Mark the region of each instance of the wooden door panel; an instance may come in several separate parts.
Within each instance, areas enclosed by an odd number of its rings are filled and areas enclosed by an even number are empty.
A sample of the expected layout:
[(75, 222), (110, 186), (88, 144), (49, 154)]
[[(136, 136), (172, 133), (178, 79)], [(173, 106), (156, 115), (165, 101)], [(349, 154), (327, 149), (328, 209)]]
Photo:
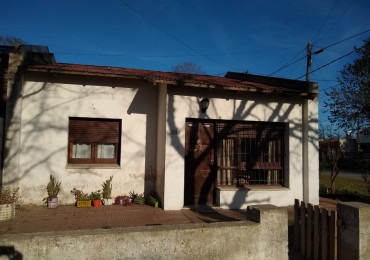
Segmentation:
[(213, 159), (214, 161), (214, 144), (213, 146), (214, 129), (213, 124), (201, 122), (187, 122), (186, 126), (185, 147), (185, 204), (190, 205), (213, 204), (214, 182)]

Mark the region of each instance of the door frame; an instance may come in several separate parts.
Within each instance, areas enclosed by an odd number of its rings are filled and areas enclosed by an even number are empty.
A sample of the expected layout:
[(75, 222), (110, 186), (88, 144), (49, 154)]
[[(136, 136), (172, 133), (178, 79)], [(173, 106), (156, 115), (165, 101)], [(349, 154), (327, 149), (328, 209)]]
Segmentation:
[[(215, 146), (215, 126), (216, 120), (203, 119), (195, 118), (186, 118), (185, 123), (185, 144), (184, 167), (184, 205), (215, 205), (216, 201), (216, 174), (217, 174), (215, 158), (216, 158), (215, 151), (216, 151)], [(188, 183), (190, 176), (189, 177), (189, 171), (195, 179), (196, 174), (195, 169), (191, 169), (191, 165), (187, 156), (189, 149), (189, 143), (187, 139), (189, 135), (187, 128), (188, 128), (188, 123), (205, 124), (210, 124), (212, 127), (212, 137), (210, 141), (211, 146), (210, 150), (210, 155), (211, 159), (209, 163), (210, 171), (206, 181), (210, 181), (211, 190), (209, 194), (207, 194), (211, 196), (211, 201), (207, 201), (206, 203), (201, 203), (197, 202), (193, 203), (187, 203), (190, 201), (194, 201), (195, 193), (195, 188), (189, 187), (187, 181)], [(195, 184), (196, 183), (190, 183), (190, 185)], [(189, 195), (189, 188), (191, 193)], [(199, 128), (196, 130), (199, 131)], [(193, 171), (193, 173), (190, 172)]]

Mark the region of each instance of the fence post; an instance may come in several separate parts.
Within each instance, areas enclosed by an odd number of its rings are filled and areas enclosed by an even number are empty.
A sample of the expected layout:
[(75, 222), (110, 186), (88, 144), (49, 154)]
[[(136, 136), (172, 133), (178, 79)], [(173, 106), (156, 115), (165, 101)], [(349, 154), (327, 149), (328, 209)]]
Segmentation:
[(315, 205), (314, 208), (314, 231), (313, 238), (314, 244), (313, 253), (314, 259), (319, 259), (320, 245), (321, 244), (319, 231), (320, 231), (319, 227), (320, 221), (320, 210), (319, 206)]
[(327, 228), (328, 218), (328, 211), (324, 208), (320, 210), (322, 210), (321, 217), (321, 247), (322, 245), (321, 252), (321, 259), (327, 259), (328, 247), (328, 232)]
[(306, 206), (305, 202), (301, 201), (300, 212), (300, 219), (301, 225), (300, 223), (301, 243), (301, 253), (302, 255), (306, 255), (306, 226), (307, 228), (306, 221)]
[(300, 227), (299, 208), (299, 200), (297, 199), (295, 199), (294, 208), (294, 248), (297, 252), (300, 251)]
[(331, 211), (329, 221), (329, 259), (337, 259), (337, 249), (336, 245), (337, 231), (336, 227), (337, 221), (337, 216), (336, 211)]
[(313, 222), (313, 208), (312, 204), (308, 204), (307, 209), (307, 246), (306, 250), (307, 254), (306, 255), (308, 259), (311, 259), (312, 257), (312, 246)]
[(357, 259), (361, 260), (370, 259), (370, 205), (368, 204), (357, 202), (341, 202), (337, 204), (338, 218), (338, 259), (347, 259), (345, 260)]

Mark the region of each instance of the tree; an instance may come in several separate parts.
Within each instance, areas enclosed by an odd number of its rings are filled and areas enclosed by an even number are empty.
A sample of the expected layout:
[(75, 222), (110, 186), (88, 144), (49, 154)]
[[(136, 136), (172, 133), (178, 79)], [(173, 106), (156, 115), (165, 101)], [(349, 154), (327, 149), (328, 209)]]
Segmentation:
[(198, 74), (205, 74), (205, 72), (201, 66), (191, 62), (186, 61), (181, 63), (180, 63), (172, 68), (172, 71), (175, 72), (181, 73)]
[(334, 134), (332, 129), (330, 126), (326, 127), (319, 125), (319, 136), (320, 140), (319, 144), (320, 148), (320, 152), (324, 154), (325, 157), (331, 168), (330, 177), (330, 185), (329, 189), (331, 193), (335, 193), (335, 182), (336, 178), (340, 173), (340, 169), (338, 163), (342, 158), (346, 148), (347, 143), (347, 139), (341, 139), (338, 135)]
[(24, 44), (26, 44), (27, 43), (23, 40), (19, 38), (6, 35), (4, 36), (0, 35), (0, 45), (14, 46)]
[(355, 52), (360, 56), (351, 63), (346, 65), (340, 72), (338, 79), (339, 87), (325, 92), (330, 99), (325, 103), (324, 107), (328, 108), (330, 114), (329, 119), (332, 124), (336, 124), (340, 128), (346, 131), (351, 130), (358, 132), (370, 123), (370, 39), (368, 39), (361, 48), (355, 48)]
[(342, 158), (344, 150), (345, 150), (346, 142), (338, 137), (331, 137), (320, 142), (320, 149), (327, 155), (328, 161), (331, 167), (330, 180), (330, 188), (329, 188), (331, 193), (335, 193), (335, 181), (340, 172), (340, 169), (338, 165), (339, 160)]

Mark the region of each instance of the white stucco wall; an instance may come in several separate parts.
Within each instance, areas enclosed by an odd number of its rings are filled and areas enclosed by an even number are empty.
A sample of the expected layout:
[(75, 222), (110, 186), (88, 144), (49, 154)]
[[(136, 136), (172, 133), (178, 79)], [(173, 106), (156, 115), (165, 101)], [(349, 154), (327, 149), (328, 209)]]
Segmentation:
[[(45, 83), (33, 81), (25, 81), (23, 89), (23, 98), (17, 101), (22, 102), (21, 127), (19, 170), (19, 175), (11, 178), (18, 178), (18, 185), (21, 189), (21, 195), (25, 203), (41, 204), (43, 199), (46, 195), (46, 187), (50, 173), (63, 182), (59, 198), (62, 203), (73, 203), (74, 199), (70, 191), (74, 187), (81, 189), (85, 192), (89, 193), (95, 190), (101, 189), (101, 184), (113, 174), (113, 195), (123, 195), (133, 191), (140, 193), (144, 192), (145, 184), (153, 180), (155, 172), (155, 149), (147, 153), (148, 144), (148, 139), (156, 139), (156, 129), (153, 137), (147, 137), (148, 132), (148, 113), (156, 114), (157, 107), (156, 100), (145, 102), (151, 95), (156, 94), (156, 88), (150, 88), (145, 84), (138, 85), (136, 81), (134, 86), (129, 82), (118, 87), (54, 83)], [(67, 165), (68, 117), (116, 118), (122, 120), (121, 151), (120, 168), (74, 168)], [(144, 85), (145, 89), (144, 94), (141, 90)]]
[[(289, 185), (285, 188), (277, 189), (253, 189), (245, 193), (246, 197), (243, 201), (238, 200), (238, 206), (242, 208), (255, 204), (268, 203), (280, 206), (292, 205), (295, 198), (303, 200), (302, 137), (302, 98), (292, 99), (274, 96), (275, 101), (269, 100), (269, 96), (254, 95), (250, 93), (229, 94), (221, 98), (218, 92), (207, 91), (189, 92), (171, 89), (169, 93), (167, 103), (168, 108), (167, 121), (166, 168), (164, 209), (178, 209), (183, 206), (184, 198), (184, 186), (185, 118), (198, 118), (255, 121), (284, 122), (289, 124), (288, 156), (287, 175)], [(315, 162), (317, 144), (309, 144), (309, 156), (312, 160), (309, 171), (310, 184), (316, 185), (310, 193), (312, 201), (318, 202), (318, 158)], [(245, 192), (238, 189), (223, 191), (220, 197), (220, 206), (228, 209), (235, 199), (235, 195)], [(315, 123), (309, 135), (317, 141), (315, 129), (317, 125), (317, 102), (310, 102), (310, 120)], [(206, 114), (200, 113), (198, 103), (203, 94), (210, 99), (210, 104)]]
[[(65, 204), (73, 203), (74, 199), (69, 190), (75, 187), (88, 193), (100, 189), (103, 182), (113, 174), (113, 196), (128, 194), (131, 191), (147, 193), (156, 188), (163, 198), (163, 207), (168, 210), (182, 209), (184, 202), (184, 190), (185, 120), (189, 118), (278, 122), (283, 122), (288, 125), (286, 150), (288, 161), (286, 165), (286, 177), (287, 186), (279, 189), (253, 189), (249, 190), (225, 189), (218, 193), (221, 208), (238, 207), (243, 208), (253, 204), (274, 204), (280, 206), (293, 204), (295, 198), (303, 200), (303, 184), (310, 185), (306, 195), (312, 203), (318, 203), (317, 101), (308, 101), (308, 155), (309, 159), (306, 180), (303, 175), (302, 98), (282, 97), (275, 95), (263, 95), (243, 92), (235, 93), (217, 90), (193, 89), (163, 84), (154, 85), (143, 81), (117, 81), (113, 79), (66, 78), (34, 76), (27, 77), (23, 84), (22, 98), (17, 100), (16, 109), (17, 124), (8, 133), (8, 137), (15, 136), (12, 140), (12, 147), (6, 147), (10, 152), (11, 164), (4, 168), (3, 179), (20, 187), (22, 196), (26, 203), (42, 204), (42, 200), (46, 195), (46, 187), (50, 173), (62, 181), (62, 189), (58, 199)], [(67, 165), (68, 117), (117, 118), (122, 120), (121, 150), (120, 167), (114, 168), (78, 168)], [(198, 103), (200, 98), (206, 96), (211, 100), (206, 114), (200, 113)], [(235, 197), (244, 194), (241, 199)]]
[(318, 205), (319, 203), (319, 155), (318, 120), (318, 100), (317, 99), (313, 100), (308, 100), (308, 172), (309, 180), (308, 187), (309, 193), (307, 202), (308, 202), (314, 205)]

